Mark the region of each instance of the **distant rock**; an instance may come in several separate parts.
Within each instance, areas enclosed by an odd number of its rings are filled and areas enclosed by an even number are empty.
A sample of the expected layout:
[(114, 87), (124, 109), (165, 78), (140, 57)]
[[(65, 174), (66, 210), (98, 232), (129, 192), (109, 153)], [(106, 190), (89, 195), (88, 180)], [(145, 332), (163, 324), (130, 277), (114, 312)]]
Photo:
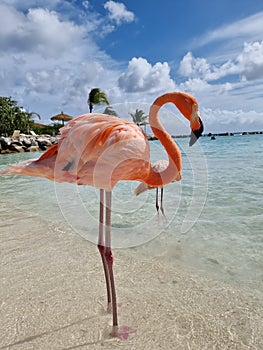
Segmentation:
[(38, 145), (41, 150), (46, 150), (47, 148), (48, 147), (52, 145), (52, 144), (51, 140), (46, 137), (40, 137), (36, 140), (38, 144)]
[(22, 144), (26, 147), (31, 147), (32, 143), (33, 142), (29, 139), (25, 137), (23, 137), (21, 138)]
[(5, 136), (0, 137), (0, 154), (18, 153), (23, 152), (35, 152), (44, 151), (53, 144), (57, 142), (58, 138), (53, 136), (47, 135), (36, 135), (16, 134), (15, 137), (3, 137)]
[(1, 148), (2, 150), (6, 150), (10, 147), (11, 143), (11, 138), (7, 137), (1, 137), (0, 140)]
[(157, 137), (152, 135), (147, 135), (147, 139), (150, 141), (158, 140), (157, 139)]
[(25, 152), (25, 149), (20, 145), (14, 144), (16, 143), (11, 143), (9, 150), (14, 152), (16, 153), (20, 153)]

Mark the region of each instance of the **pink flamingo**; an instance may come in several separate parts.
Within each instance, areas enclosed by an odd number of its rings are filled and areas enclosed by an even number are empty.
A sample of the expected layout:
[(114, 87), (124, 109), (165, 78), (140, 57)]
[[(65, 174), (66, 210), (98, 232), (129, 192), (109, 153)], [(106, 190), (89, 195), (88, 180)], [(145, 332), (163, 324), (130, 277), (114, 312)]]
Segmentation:
[(37, 160), (29, 160), (16, 165), (7, 166), (0, 174), (17, 174), (31, 176), (44, 177), (54, 181), (61, 182), (77, 183), (79, 185), (90, 185), (100, 189), (100, 203), (98, 247), (102, 260), (106, 282), (108, 305), (108, 311), (112, 311), (113, 321), (112, 335), (125, 339), (132, 330), (127, 327), (118, 327), (117, 304), (113, 270), (113, 256), (111, 248), (111, 192), (118, 180), (136, 180), (156, 188), (161, 187), (173, 181), (181, 181), (182, 160), (180, 150), (174, 141), (161, 124), (158, 117), (158, 111), (164, 104), (172, 102), (189, 121), (192, 132), (189, 144), (191, 146), (203, 132), (203, 126), (198, 109), (198, 104), (195, 98), (189, 94), (181, 92), (171, 92), (158, 97), (150, 108), (149, 117), (149, 123), (153, 132), (165, 148), (169, 160), (165, 167), (158, 171), (151, 166), (149, 144), (145, 135), (139, 127), (133, 123), (113, 116), (93, 113), (80, 116), (70, 121), (66, 126), (61, 129), (61, 138), (58, 143), (53, 145)]

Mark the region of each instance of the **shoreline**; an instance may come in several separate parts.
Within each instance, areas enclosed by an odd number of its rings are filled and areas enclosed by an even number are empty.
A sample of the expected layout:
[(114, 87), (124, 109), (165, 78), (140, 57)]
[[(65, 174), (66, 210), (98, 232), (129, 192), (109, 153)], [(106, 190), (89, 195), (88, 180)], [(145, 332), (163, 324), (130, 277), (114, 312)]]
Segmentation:
[(137, 250), (114, 250), (115, 262), (114, 266), (118, 301), (123, 304), (119, 311), (119, 322), (121, 326), (130, 326), (137, 331), (126, 340), (119, 340), (109, 336), (111, 320), (111, 316), (105, 313), (106, 294), (103, 270), (97, 247), (76, 234), (64, 225), (57, 225), (32, 214), (25, 217), (22, 209), (14, 211), (10, 204), (0, 204), (1, 219), (0, 231), (1, 239), (1, 284), (0, 349), (102, 349), (115, 349), (119, 346), (123, 349), (191, 349), (195, 350), (216, 349), (263, 349), (263, 301), (251, 290), (238, 289), (219, 282), (196, 276), (155, 257), (146, 256)]
[[(9, 137), (0, 136), (0, 155), (21, 153), (26, 152), (44, 152), (53, 144), (59, 141), (59, 135), (53, 136), (46, 134), (37, 135), (32, 134), (28, 135), (24, 134), (20, 134), (17, 136), (7, 136)], [(248, 131), (244, 132), (235, 132), (213, 133), (209, 133), (201, 135), (201, 138), (210, 138), (214, 140), (216, 136), (217, 137), (241, 136), (262, 135), (263, 131)], [(172, 135), (172, 138), (176, 139), (189, 138), (190, 135), (183, 135)], [(148, 141), (154, 141), (158, 140), (156, 136), (147, 134)]]

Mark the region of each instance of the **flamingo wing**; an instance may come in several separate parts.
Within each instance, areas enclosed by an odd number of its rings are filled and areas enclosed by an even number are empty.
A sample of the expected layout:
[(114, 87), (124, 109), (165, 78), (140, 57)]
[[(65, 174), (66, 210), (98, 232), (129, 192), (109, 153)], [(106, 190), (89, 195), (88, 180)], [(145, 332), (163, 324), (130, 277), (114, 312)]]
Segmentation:
[(149, 144), (144, 134), (138, 126), (131, 122), (116, 117), (97, 114), (80, 116), (68, 124), (62, 131), (62, 136), (59, 154), (57, 160), (60, 165), (57, 170), (62, 174), (66, 167), (70, 174), (75, 174), (78, 184), (86, 184), (109, 190), (113, 188), (117, 181), (122, 180), (126, 180), (141, 179), (147, 176), (150, 165)]

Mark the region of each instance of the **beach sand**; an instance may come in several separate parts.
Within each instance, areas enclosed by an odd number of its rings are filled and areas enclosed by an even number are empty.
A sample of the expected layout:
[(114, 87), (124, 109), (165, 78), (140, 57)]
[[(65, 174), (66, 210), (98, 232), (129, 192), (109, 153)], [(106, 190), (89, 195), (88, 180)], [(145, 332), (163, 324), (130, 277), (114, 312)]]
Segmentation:
[(126, 341), (110, 337), (111, 316), (105, 312), (106, 300), (105, 284), (102, 266), (97, 247), (76, 234), (69, 228), (55, 225), (36, 216), (26, 217), (22, 211), (11, 208), (7, 205), (1, 203), (0, 212), (1, 262), (0, 309), (0, 349), (17, 350), (41, 349), (45, 350), (96, 349), (134, 349), (138, 350), (177, 349), (209, 350), (218, 349), (263, 349), (263, 301), (258, 293), (248, 290), (234, 288), (217, 281), (209, 280), (190, 274), (173, 264), (167, 263), (155, 256), (151, 257), (141, 253), (139, 249), (115, 250), (115, 271), (118, 302), (123, 304), (119, 310), (119, 325), (132, 327), (135, 331)]

